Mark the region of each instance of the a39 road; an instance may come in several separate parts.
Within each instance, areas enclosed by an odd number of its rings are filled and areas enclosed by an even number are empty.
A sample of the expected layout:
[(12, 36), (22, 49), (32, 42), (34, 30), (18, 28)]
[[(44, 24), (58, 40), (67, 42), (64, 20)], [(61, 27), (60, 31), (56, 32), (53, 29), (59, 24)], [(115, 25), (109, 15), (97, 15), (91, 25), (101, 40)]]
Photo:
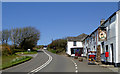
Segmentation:
[(34, 72), (112, 72), (110, 69), (101, 67), (97, 65), (88, 65), (87, 62), (88, 61), (80, 62), (79, 61), (69, 57), (59, 55), (55, 54), (52, 53), (46, 50), (38, 52), (37, 56), (31, 60), (22, 64), (16, 66), (3, 70), (3, 74), (5, 72), (25, 72), (29, 73)]

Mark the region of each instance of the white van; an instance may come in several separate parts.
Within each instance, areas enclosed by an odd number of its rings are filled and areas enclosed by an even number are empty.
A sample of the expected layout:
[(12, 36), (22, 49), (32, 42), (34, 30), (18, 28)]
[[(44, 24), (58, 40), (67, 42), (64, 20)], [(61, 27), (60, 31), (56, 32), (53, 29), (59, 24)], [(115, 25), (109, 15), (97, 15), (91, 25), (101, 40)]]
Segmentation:
[(47, 48), (47, 46), (45, 46), (42, 48), (46, 50)]

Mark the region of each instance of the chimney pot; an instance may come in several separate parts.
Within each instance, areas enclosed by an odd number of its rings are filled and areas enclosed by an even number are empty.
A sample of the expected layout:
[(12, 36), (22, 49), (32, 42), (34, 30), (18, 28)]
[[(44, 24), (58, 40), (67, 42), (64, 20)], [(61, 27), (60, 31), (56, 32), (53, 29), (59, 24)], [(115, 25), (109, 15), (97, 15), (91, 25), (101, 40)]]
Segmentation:
[(101, 26), (105, 21), (105, 19), (101, 19), (100, 24)]

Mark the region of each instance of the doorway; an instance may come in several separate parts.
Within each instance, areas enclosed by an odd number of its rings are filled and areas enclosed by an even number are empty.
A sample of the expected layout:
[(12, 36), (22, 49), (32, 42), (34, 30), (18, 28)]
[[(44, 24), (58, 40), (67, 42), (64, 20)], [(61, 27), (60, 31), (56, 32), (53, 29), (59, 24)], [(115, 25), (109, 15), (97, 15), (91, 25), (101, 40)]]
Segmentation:
[(111, 45), (112, 55), (112, 65), (114, 62), (114, 54), (113, 50), (114, 50), (113, 46), (113, 42)]

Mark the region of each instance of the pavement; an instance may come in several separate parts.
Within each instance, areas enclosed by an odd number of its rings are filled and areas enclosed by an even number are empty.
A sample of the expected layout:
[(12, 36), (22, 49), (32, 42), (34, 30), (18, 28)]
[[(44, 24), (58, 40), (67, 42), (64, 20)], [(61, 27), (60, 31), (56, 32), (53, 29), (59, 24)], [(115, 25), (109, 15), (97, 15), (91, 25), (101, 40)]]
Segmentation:
[(114, 65), (110, 65), (100, 64), (96, 62), (95, 61), (96, 65), (98, 65), (102, 67), (107, 68), (113, 71), (114, 72), (119, 72), (120, 73), (119, 69), (120, 69), (119, 67), (114, 67)]
[(98, 65), (93, 64), (89, 65), (88, 64), (87, 60), (85, 59), (84, 58), (83, 62), (79, 62), (78, 59), (71, 58), (77, 63), (78, 67), (78, 72), (114, 72), (108, 68), (105, 68)]
[(37, 73), (42, 72), (71, 72), (75, 73), (82, 72), (89, 72), (87, 73), (92, 72), (115, 72), (111, 70), (112, 69), (102, 67), (98, 65), (88, 65), (87, 59), (86, 61), (84, 58), (83, 62), (79, 62), (78, 59), (75, 59), (71, 57), (62, 56), (60, 55), (54, 54), (46, 50), (44, 51), (46, 52), (40, 51), (39, 51), (37, 55), (31, 60), (22, 64), (16, 66), (3, 70), (3, 73), (4, 74), (4, 72), (32, 72), (30, 71), (39, 72)]

